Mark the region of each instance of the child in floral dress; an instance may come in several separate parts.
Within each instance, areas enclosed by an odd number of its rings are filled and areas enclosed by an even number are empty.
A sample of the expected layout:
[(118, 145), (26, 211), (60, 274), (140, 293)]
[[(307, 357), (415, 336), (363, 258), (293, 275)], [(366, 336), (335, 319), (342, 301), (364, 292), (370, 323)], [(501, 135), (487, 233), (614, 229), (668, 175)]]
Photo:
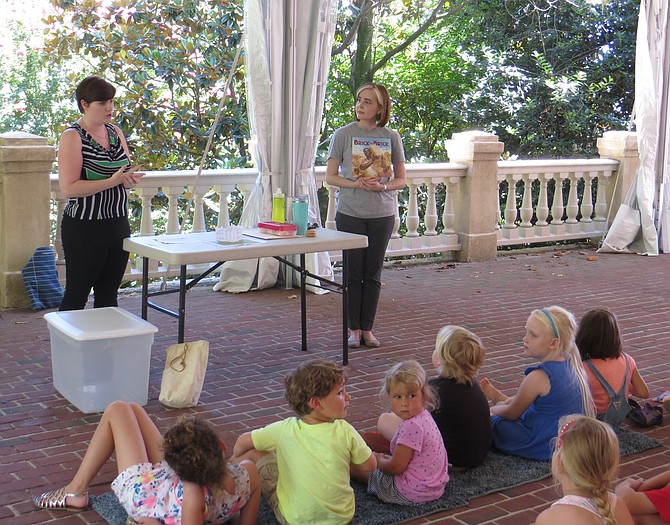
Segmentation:
[(139, 404), (116, 401), (107, 407), (93, 436), (83, 460), (72, 481), (63, 488), (47, 492), (33, 499), (38, 508), (78, 511), (88, 507), (88, 485), (109, 458), (115, 452), (119, 474), (112, 484), (112, 488), (128, 515), (142, 525), (157, 524), (209, 525), (220, 524), (237, 517), (239, 525), (256, 525), (260, 496), (260, 485), (257, 472), (252, 462), (244, 461), (237, 465), (227, 463), (225, 457), (226, 448), (211, 426), (202, 420), (194, 418), (184, 419), (169, 429), (162, 438), (157, 428), (144, 409)]

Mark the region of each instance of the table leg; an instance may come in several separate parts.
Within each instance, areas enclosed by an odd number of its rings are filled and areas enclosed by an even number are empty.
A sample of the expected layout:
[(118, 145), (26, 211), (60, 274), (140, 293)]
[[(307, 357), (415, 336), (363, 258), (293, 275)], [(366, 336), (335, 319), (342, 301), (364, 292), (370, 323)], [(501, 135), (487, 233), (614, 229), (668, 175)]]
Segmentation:
[(178, 317), (178, 343), (184, 343), (185, 321), (186, 288), (187, 270), (187, 265), (181, 265), (180, 270), (179, 298)]
[(342, 362), (344, 366), (348, 365), (348, 287), (348, 250), (343, 250), (342, 255), (342, 357)]
[(149, 278), (149, 261), (148, 257), (143, 257), (142, 260), (143, 264), (142, 269), (142, 280), (141, 303), (141, 315), (142, 319), (147, 320), (148, 310), (148, 300)]
[(305, 254), (300, 254), (301, 280), (300, 284), (301, 290), (301, 321), (302, 343), (302, 351), (307, 351), (307, 319), (306, 310), (307, 309), (306, 302), (306, 275), (305, 271), (306, 267), (306, 258)]

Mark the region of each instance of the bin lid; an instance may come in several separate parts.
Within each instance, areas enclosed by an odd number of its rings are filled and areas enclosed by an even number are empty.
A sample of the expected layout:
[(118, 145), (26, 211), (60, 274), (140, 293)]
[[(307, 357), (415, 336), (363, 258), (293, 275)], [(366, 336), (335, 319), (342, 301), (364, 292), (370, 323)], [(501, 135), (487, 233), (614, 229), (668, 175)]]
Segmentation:
[(44, 315), (48, 324), (64, 333), (73, 339), (82, 341), (125, 337), (152, 334), (158, 331), (157, 327), (135, 315), (121, 308), (115, 307), (104, 307), (91, 309), (56, 312), (50, 312)]

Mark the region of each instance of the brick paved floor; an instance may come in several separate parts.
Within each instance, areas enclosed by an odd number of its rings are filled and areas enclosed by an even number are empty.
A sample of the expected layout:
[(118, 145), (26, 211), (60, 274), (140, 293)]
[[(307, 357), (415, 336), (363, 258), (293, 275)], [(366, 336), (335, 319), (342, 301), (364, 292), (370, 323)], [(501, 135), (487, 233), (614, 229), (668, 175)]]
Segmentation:
[[(379, 349), (358, 349), (350, 354), (348, 390), (353, 396), (349, 420), (359, 431), (372, 428), (381, 409), (377, 396), (380, 377), (391, 364), (408, 356), (418, 359), (428, 370), (436, 332), (444, 324), (461, 324), (481, 335), (487, 349), (487, 362), (481, 374), (489, 377), (508, 393), (514, 392), (529, 361), (521, 356), (520, 344), (524, 322), (531, 309), (552, 304), (568, 307), (579, 317), (590, 307), (609, 307), (619, 318), (628, 351), (634, 356), (654, 396), (670, 387), (668, 361), (670, 305), (670, 255), (651, 258), (629, 255), (601, 255), (597, 261), (588, 261), (590, 247), (559, 252), (551, 251), (499, 256), (496, 261), (470, 264), (445, 262), (410, 266), (390, 265), (383, 274), (384, 285), (375, 333), (384, 345)], [(210, 341), (210, 361), (200, 405), (190, 410), (166, 410), (157, 402), (165, 348), (176, 340), (176, 320), (152, 311), (148, 320), (160, 328), (152, 349), (148, 410), (163, 429), (184, 412), (198, 412), (215, 423), (230, 446), (240, 433), (291, 414), (283, 399), (282, 376), (299, 362), (318, 356), (340, 360), (340, 296), (308, 294), (309, 352), (299, 352), (299, 292), (280, 288), (238, 295), (211, 292), (211, 287), (196, 287), (187, 296), (186, 341), (202, 337)], [(4, 310), (0, 316), (0, 524), (104, 524), (93, 510), (77, 514), (33, 510), (31, 496), (66, 483), (80, 459), (100, 414), (82, 414), (56, 392), (52, 384), (49, 335), (42, 311)], [(538, 512), (557, 497), (551, 479), (471, 500), (469, 506), (410, 522), (414, 524), (469, 524), (504, 525), (532, 523)], [(670, 435), (667, 416), (663, 425), (645, 432), (664, 441), (664, 447), (624, 459), (620, 475), (652, 474), (668, 466)], [(111, 462), (90, 487), (93, 494), (107, 491), (116, 469)], [(141, 311), (138, 293), (123, 293), (119, 306), (137, 314)], [(173, 296), (161, 300), (174, 305)]]

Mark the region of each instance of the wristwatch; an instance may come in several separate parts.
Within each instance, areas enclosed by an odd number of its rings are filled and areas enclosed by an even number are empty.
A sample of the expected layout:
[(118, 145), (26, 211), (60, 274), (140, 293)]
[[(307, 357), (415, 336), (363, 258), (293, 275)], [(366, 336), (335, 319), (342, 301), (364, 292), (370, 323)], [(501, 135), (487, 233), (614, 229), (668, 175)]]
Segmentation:
[(383, 188), (382, 191), (386, 191), (387, 189), (387, 188), (386, 184), (382, 184)]

